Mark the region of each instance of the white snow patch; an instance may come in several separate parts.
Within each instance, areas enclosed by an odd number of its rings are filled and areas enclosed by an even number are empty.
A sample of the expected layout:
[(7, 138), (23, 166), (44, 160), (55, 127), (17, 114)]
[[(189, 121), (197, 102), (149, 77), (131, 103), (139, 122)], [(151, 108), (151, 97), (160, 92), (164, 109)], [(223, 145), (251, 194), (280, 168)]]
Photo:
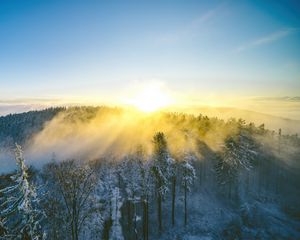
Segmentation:
[(121, 214), (120, 210), (122, 206), (122, 203), (119, 188), (117, 187), (113, 190), (112, 195), (112, 200), (111, 198), (112, 204), (112, 216), (113, 224), (111, 229), (110, 240), (122, 240), (124, 239), (122, 231), (122, 227), (120, 223)]

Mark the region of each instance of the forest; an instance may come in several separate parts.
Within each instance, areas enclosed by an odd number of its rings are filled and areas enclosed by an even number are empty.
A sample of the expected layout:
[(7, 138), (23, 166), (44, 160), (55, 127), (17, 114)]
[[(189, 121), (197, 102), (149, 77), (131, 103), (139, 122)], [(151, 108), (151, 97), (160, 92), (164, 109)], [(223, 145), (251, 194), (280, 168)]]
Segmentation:
[[(144, 114), (128, 109), (104, 107), (61, 107), (4, 116), (0, 117), (0, 166), (1, 170), (0, 183), (0, 239), (69, 239), (73, 240), (86, 239), (127, 239), (131, 240), (165, 239), (202, 240), (227, 239), (300, 239), (300, 139), (298, 135), (285, 134), (284, 129), (268, 130), (262, 122), (259, 126), (242, 119), (234, 119), (224, 120), (200, 115), (166, 112)], [(3, 169), (6, 165), (14, 168)]]

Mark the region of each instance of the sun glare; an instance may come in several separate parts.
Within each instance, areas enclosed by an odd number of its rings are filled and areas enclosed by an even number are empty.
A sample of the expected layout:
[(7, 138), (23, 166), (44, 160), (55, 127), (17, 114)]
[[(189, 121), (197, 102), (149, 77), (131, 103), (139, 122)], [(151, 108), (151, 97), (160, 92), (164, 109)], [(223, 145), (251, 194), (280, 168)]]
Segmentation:
[(171, 103), (171, 100), (167, 93), (163, 92), (163, 90), (158, 86), (149, 86), (145, 87), (130, 101), (133, 106), (144, 112), (153, 112), (158, 110), (167, 106)]

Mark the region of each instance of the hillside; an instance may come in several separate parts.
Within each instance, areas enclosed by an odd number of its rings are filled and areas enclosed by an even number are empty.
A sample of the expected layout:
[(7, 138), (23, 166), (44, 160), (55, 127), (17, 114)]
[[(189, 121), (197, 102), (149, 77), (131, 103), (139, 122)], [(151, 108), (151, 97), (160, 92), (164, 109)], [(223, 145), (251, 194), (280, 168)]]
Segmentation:
[(231, 118), (242, 119), (246, 120), (249, 124), (251, 122), (257, 125), (265, 124), (265, 128), (272, 130), (277, 131), (280, 127), (284, 133), (289, 134), (300, 134), (300, 120), (297, 120), (286, 118), (276, 116), (262, 113), (253, 111), (235, 108), (225, 107), (208, 107), (202, 106), (204, 107), (189, 107), (171, 108), (171, 110), (193, 114), (201, 114), (205, 115), (209, 117), (217, 117), (222, 119), (227, 120)]
[[(5, 161), (10, 160), (10, 168), (14, 162), (12, 151), (15, 140), (24, 146), (25, 163), (31, 165), (29, 183), (37, 187), (38, 206), (35, 202), (33, 207), (45, 213), (39, 229), (47, 233), (48, 239), (67, 239), (71, 234), (80, 239), (189, 239), (296, 239), (300, 237), (299, 185), (300, 181), (300, 140), (297, 135), (287, 135), (272, 131), (241, 120), (230, 119), (226, 121), (218, 118), (210, 118), (203, 115), (192, 115), (180, 113), (168, 113), (144, 114), (134, 111), (117, 108), (97, 107), (73, 107), (50, 109), (0, 117), (2, 153), (11, 152), (2, 158), (1, 166), (6, 166)], [(14, 231), (13, 222), (23, 214), (17, 212), (3, 231)], [(13, 180), (3, 175), (2, 188), (12, 186)], [(17, 145), (16, 158), (23, 162), (20, 147)], [(6, 191), (1, 191), (0, 202)], [(79, 221), (82, 227), (78, 228)]]

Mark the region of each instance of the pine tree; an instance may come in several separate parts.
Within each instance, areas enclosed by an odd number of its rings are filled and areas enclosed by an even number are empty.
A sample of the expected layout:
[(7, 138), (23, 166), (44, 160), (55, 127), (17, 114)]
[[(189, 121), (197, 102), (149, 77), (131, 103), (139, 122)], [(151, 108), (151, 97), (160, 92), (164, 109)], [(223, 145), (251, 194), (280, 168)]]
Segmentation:
[(139, 194), (140, 202), (142, 203), (143, 211), (143, 215), (142, 219), (143, 223), (143, 240), (147, 240), (149, 236), (149, 204), (150, 198), (153, 192), (153, 178), (151, 166), (151, 161), (147, 161), (144, 150), (142, 146), (138, 146), (137, 150), (134, 156), (134, 162), (136, 162), (137, 168), (138, 175), (139, 187)]
[(252, 138), (248, 134), (241, 132), (235, 136), (231, 136), (225, 140), (221, 156), (219, 157), (218, 162), (216, 166), (216, 171), (218, 180), (221, 186), (227, 187), (227, 191), (229, 199), (236, 199), (238, 196), (237, 187), (239, 170), (242, 169), (249, 171), (252, 167), (257, 155), (258, 146)]
[(148, 240), (149, 236), (149, 203), (153, 190), (153, 180), (151, 172), (150, 165), (148, 161), (145, 161), (141, 167), (142, 185), (141, 191), (142, 190), (141, 200), (143, 204), (143, 232), (144, 240)]
[(122, 182), (125, 188), (125, 196), (127, 209), (128, 219), (128, 226), (130, 235), (136, 239), (137, 238), (136, 217), (137, 219), (136, 212), (136, 203), (140, 202), (141, 196), (141, 185), (142, 183), (140, 167), (140, 157), (136, 154), (131, 154), (133, 155), (126, 156), (119, 166), (118, 169), (119, 174), (121, 177)]
[(185, 155), (181, 164), (182, 180), (182, 186), (184, 193), (184, 224), (187, 225), (187, 214), (188, 216), (187, 209), (187, 193), (191, 191), (191, 187), (196, 177), (195, 169), (194, 168), (191, 164), (191, 163), (194, 159), (194, 157), (192, 155), (185, 153)]
[(162, 231), (162, 202), (166, 194), (169, 190), (170, 177), (171, 173), (171, 167), (173, 160), (170, 156), (168, 151), (167, 144), (164, 133), (160, 132), (154, 135), (153, 139), (154, 147), (154, 151), (152, 171), (155, 180), (157, 200), (157, 206), (159, 230), (160, 234)]
[(120, 189), (116, 186), (114, 190), (113, 191), (113, 195), (111, 200), (112, 204), (112, 221), (111, 234), (110, 232), (111, 239), (115, 239), (122, 240), (124, 239), (122, 230), (121, 221), (120, 223), (121, 217), (122, 198), (120, 194)]
[(178, 167), (178, 162), (174, 160), (171, 163), (171, 169), (170, 173), (171, 183), (172, 193), (171, 191), (172, 197), (172, 215), (171, 213), (172, 220), (172, 224), (174, 227), (175, 223), (175, 210), (176, 192), (177, 181)]
[(104, 212), (103, 213), (103, 220), (104, 220), (103, 224), (102, 239), (109, 239), (110, 234), (112, 225), (113, 223), (113, 207), (114, 209), (113, 202), (112, 204), (114, 189), (120, 184), (117, 184), (117, 178), (118, 180), (117, 174), (111, 163), (105, 161), (103, 165), (102, 163), (100, 174), (100, 181), (103, 183), (100, 185), (102, 189), (100, 190), (102, 199)]
[(3, 189), (0, 192), (3, 196), (1, 198), (1, 203), (0, 207), (1, 209), (0, 216), (3, 220), (3, 223), (7, 230), (5, 237), (8, 239), (30, 239), (34, 240), (42, 238), (42, 233), (40, 224), (41, 220), (42, 212), (37, 209), (36, 206), (39, 201), (36, 194), (34, 187), (29, 184), (27, 168), (23, 156), (23, 152), (20, 145), (16, 144), (15, 152), (15, 156), (16, 162), (18, 168), (16, 173), (10, 177), (14, 184)]

